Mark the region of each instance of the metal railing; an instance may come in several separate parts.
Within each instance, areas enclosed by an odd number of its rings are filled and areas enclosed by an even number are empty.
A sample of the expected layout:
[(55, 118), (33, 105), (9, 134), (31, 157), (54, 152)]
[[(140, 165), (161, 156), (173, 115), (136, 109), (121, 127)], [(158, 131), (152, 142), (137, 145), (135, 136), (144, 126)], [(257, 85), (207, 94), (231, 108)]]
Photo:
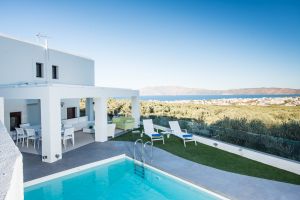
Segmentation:
[(141, 143), (141, 162), (143, 162), (143, 140), (141, 139), (137, 139), (134, 144), (134, 158), (133, 156), (134, 160), (137, 160), (136, 147), (138, 143)]
[[(150, 146), (150, 155), (148, 155), (150, 158), (150, 163), (152, 163), (153, 159), (153, 146), (151, 142), (152, 141), (146, 141), (148, 142), (144, 143), (143, 148), (143, 153), (145, 154), (146, 151), (145, 150), (147, 146)], [(146, 162), (145, 155), (144, 157), (144, 162)]]
[[(152, 163), (153, 157), (153, 147), (151, 142), (149, 141), (148, 141), (144, 143), (142, 139), (137, 139), (134, 144), (133, 154), (134, 164), (134, 173), (138, 175), (143, 178), (145, 178), (145, 172), (144, 163), (146, 162), (145, 155), (146, 150), (147, 146), (150, 146), (151, 150), (150, 151), (150, 155), (146, 153), (146, 155), (148, 155), (150, 159), (150, 163)], [(140, 142), (141, 146), (140, 151), (140, 156), (138, 159), (137, 152), (137, 146)]]

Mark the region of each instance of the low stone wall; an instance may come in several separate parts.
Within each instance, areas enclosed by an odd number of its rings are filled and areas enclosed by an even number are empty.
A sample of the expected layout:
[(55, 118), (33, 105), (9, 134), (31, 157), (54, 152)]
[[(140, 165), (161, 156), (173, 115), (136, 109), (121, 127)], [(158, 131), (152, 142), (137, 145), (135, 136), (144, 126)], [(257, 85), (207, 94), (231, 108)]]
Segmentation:
[[(194, 135), (194, 139), (198, 142), (229, 152), (235, 154), (239, 155), (243, 157), (263, 163), (271, 166), (291, 172), (300, 175), (300, 163), (296, 161), (290, 160), (276, 156), (269, 154), (257, 151), (239, 146), (227, 143), (212, 139), (203, 137), (201, 136)], [(168, 131), (171, 129), (162, 126), (154, 125), (154, 127), (159, 129), (161, 130)]]
[(23, 177), (23, 168), (22, 155), (18, 149), (15, 145), (6, 129), (0, 120), (0, 200), (24, 200)]

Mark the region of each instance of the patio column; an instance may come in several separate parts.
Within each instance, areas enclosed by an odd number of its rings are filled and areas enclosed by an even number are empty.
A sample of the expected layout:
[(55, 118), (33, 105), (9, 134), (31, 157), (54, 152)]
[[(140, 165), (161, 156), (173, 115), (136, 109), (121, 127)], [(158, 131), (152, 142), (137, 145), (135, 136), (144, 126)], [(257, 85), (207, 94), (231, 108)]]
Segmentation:
[(47, 95), (41, 99), (41, 117), (42, 139), (42, 161), (45, 162), (51, 163), (56, 161), (62, 158), (61, 134), (61, 113), (60, 100), (59, 98), (52, 95)]
[(131, 97), (131, 110), (132, 116), (135, 120), (135, 128), (139, 128), (138, 127), (140, 123), (140, 103), (139, 98), (138, 96), (135, 96)]
[(94, 125), (95, 131), (95, 141), (98, 142), (103, 142), (107, 141), (107, 99), (106, 97), (102, 97), (100, 98), (95, 98), (95, 127)]
[(94, 111), (93, 98), (86, 98), (86, 103), (85, 107), (86, 111), (86, 116), (88, 116), (88, 120), (90, 121), (94, 121)]
[(2, 97), (0, 97), (0, 120), (3, 124), (4, 126), (4, 98)]

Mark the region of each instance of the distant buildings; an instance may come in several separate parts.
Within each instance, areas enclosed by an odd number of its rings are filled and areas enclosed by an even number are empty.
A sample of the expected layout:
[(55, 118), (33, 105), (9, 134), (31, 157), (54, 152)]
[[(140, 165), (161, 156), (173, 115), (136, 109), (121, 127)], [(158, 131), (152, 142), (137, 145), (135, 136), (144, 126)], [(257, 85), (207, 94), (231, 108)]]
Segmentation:
[(193, 100), (173, 101), (169, 101), (169, 103), (192, 103), (204, 105), (218, 105), (222, 106), (235, 105), (242, 105), (265, 106), (277, 105), (288, 106), (300, 106), (300, 97), (279, 97), (273, 98), (267, 97), (269, 98), (242, 98), (222, 99), (201, 100)]

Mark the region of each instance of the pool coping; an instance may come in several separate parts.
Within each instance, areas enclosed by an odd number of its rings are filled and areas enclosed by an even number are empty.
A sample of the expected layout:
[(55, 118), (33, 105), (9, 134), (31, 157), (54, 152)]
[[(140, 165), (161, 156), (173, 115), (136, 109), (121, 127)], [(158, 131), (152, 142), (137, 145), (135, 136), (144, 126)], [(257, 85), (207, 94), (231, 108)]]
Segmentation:
[(65, 176), (78, 172), (85, 170), (105, 164), (122, 159), (126, 158), (127, 157), (125, 154), (121, 154), (121, 155), (116, 156), (102, 160), (79, 166), (80, 167), (77, 167), (69, 169), (59, 172), (49, 175), (39, 178), (29, 181), (25, 182), (24, 184), (24, 188), (32, 186), (38, 184), (48, 181)]
[[(144, 162), (144, 166), (145, 166), (150, 169), (160, 173), (171, 178), (176, 180), (177, 181), (185, 184), (195, 188), (201, 191), (205, 192), (222, 200), (232, 200), (227, 197), (225, 197), (211, 190), (205, 188), (201, 186), (199, 186), (184, 179), (171, 174), (162, 170), (152, 166), (145, 163)], [(141, 164), (141, 162), (130, 157), (126, 156), (127, 159), (137, 162)]]
[[(130, 157), (125, 154), (122, 154), (117, 156), (94, 162), (77, 167), (66, 170), (49, 175), (29, 181), (25, 182), (24, 185), (24, 189), (28, 187), (32, 186), (48, 181), (75, 173), (90, 169), (98, 166), (123, 159), (127, 159), (138, 163), (141, 164), (141, 162)], [(197, 189), (208, 194), (216, 197), (220, 199), (221, 200), (231, 200), (227, 197), (225, 197), (215, 192), (205, 188), (197, 185), (181, 178), (176, 176), (157, 168), (145, 163), (144, 162), (144, 166), (152, 170), (162, 174), (184, 184)]]

